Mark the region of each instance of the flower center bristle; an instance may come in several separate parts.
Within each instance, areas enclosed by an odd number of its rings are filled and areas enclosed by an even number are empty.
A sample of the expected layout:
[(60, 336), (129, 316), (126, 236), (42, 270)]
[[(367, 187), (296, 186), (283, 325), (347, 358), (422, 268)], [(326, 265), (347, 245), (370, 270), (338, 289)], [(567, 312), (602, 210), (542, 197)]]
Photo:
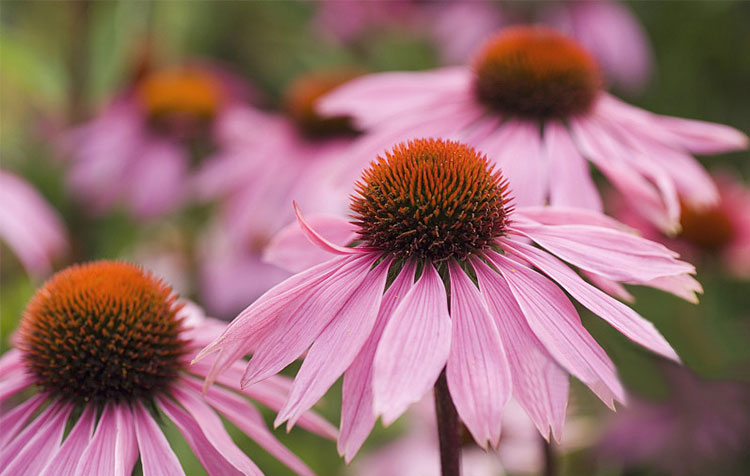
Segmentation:
[(305, 135), (312, 138), (325, 138), (339, 136), (357, 135), (358, 131), (354, 127), (349, 116), (321, 116), (315, 109), (316, 101), (329, 92), (361, 74), (361, 72), (353, 69), (343, 69), (311, 73), (300, 77), (293, 82), (286, 91), (284, 98), (284, 108)]
[(214, 115), (223, 102), (222, 89), (216, 78), (208, 72), (196, 68), (183, 67), (157, 71), (145, 76), (138, 86), (137, 92), (138, 97), (148, 114), (153, 117), (186, 116), (190, 118), (208, 118)]
[(56, 274), (37, 291), (26, 308), (19, 329), (20, 344), (27, 367), (39, 386), (58, 397), (78, 403), (95, 402), (100, 403), (149, 398), (169, 385), (177, 375), (187, 344), (180, 339), (181, 320), (176, 316), (180, 308), (170, 287), (136, 265), (121, 262), (99, 261), (92, 263), (72, 266)]
[(716, 250), (721, 248), (731, 240), (735, 233), (734, 226), (730, 219), (721, 209), (717, 208), (697, 209), (683, 203), (682, 206), (680, 222), (682, 229), (680, 237), (696, 246), (708, 250)]
[(479, 100), (489, 107), (501, 113), (536, 119), (563, 118), (583, 114), (589, 111), (602, 84), (600, 71), (593, 58), (574, 41), (551, 29), (525, 26), (506, 29), (488, 41), (479, 53), (475, 62), (475, 92)]
[(504, 233), (510, 209), (506, 195), (507, 185), (499, 171), (494, 171), (486, 158), (471, 147), (457, 142), (432, 139), (420, 139), (398, 145), (383, 157), (379, 157), (363, 175), (351, 206), (359, 233), (366, 246), (378, 248), (391, 253), (398, 258), (414, 258), (440, 262), (453, 258), (460, 260), (489, 246)]

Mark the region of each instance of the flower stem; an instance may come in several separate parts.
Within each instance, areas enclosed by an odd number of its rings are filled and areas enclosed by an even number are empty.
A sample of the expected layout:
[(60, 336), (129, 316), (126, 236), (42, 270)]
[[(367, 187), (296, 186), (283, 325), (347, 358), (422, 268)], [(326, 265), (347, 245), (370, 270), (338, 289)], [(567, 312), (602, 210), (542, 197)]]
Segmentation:
[(450, 395), (445, 374), (445, 370), (443, 370), (434, 387), (435, 405), (437, 418), (439, 443), (441, 462), (441, 472), (442, 476), (460, 476), (460, 454), (461, 448), (460, 444), (459, 423), (457, 412)]

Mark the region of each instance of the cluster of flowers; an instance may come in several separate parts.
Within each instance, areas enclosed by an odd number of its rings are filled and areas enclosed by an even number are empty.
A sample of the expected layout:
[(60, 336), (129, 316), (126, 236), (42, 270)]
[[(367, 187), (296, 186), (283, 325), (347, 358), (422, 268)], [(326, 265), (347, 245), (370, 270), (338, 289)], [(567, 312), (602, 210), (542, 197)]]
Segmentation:
[[(667, 243), (692, 259), (717, 250), (740, 276), (750, 271), (750, 216), (741, 209), (750, 202), (750, 192), (725, 175), (715, 181), (692, 156), (747, 148), (747, 136), (727, 126), (658, 115), (627, 105), (603, 89), (607, 76), (631, 85), (642, 78), (647, 50), (634, 23), (616, 3), (593, 3), (542, 14), (559, 26), (566, 22), (580, 40), (542, 25), (506, 28), (484, 41), (468, 64), (424, 72), (395, 72), (366, 75), (350, 70), (317, 72), (291, 85), (281, 114), (250, 106), (254, 92), (231, 74), (214, 65), (197, 63), (147, 72), (127, 88), (98, 117), (63, 137), (71, 189), (94, 214), (124, 205), (138, 219), (154, 220), (195, 202), (217, 202), (219, 211), (200, 241), (201, 301), (211, 312), (226, 315), (251, 302), (227, 327), (176, 295), (169, 286), (139, 266), (113, 260), (74, 265), (54, 275), (37, 291), (24, 313), (11, 350), (0, 359), (1, 474), (130, 474), (139, 459), (145, 474), (182, 474), (182, 469), (162, 430), (163, 415), (177, 427), (210, 474), (262, 474), (259, 468), (235, 445), (218, 416), (222, 415), (295, 472), (309, 475), (312, 471), (274, 437), (249, 399), (276, 411), (276, 425), (286, 422), (338, 441), (339, 454), (352, 461), (380, 417), (387, 426), (436, 388), (449, 401), (474, 442), (481, 448), (498, 447), (508, 402), (512, 401), (546, 440), (562, 438), (571, 374), (586, 385), (610, 408), (627, 399), (611, 359), (582, 325), (574, 300), (636, 343), (677, 363), (680, 358), (655, 327), (619, 299), (630, 300), (623, 283), (658, 288), (694, 302), (701, 289), (693, 267), (657, 240)], [(66, 233), (55, 214), (23, 179), (2, 171), (0, 233), (32, 275), (46, 277), (67, 247)], [(588, 26), (596, 14), (637, 39), (632, 67), (618, 65)], [(343, 376), (341, 423), (338, 431), (310, 409)], [(602, 214), (606, 204), (588, 170), (591, 163), (615, 189), (613, 201), (628, 226)], [(302, 364), (293, 380), (277, 374), (301, 357)], [(195, 162), (196, 151), (209, 147), (213, 152)], [(408, 448), (430, 446), (418, 438)], [(394, 13), (380, 10), (380, 21)], [(436, 431), (428, 416), (424, 427)]]

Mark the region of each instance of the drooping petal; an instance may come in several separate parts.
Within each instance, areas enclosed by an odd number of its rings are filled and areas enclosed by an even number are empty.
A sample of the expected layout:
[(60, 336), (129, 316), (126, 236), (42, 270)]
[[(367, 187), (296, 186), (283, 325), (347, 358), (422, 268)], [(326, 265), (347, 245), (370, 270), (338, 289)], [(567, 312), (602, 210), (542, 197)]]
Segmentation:
[(151, 218), (173, 210), (184, 198), (184, 186), (186, 182), (188, 159), (182, 149), (175, 143), (165, 140), (147, 140), (136, 154), (137, 160), (132, 160), (126, 169), (127, 194), (126, 198), (135, 214), (143, 218)]
[(5, 376), (2, 380), (2, 385), (0, 388), (0, 403), (24, 389), (34, 384), (34, 377), (23, 370), (19, 369), (10, 374)]
[(291, 277), (271, 289), (249, 306), (229, 324), (222, 334), (210, 344), (199, 352), (193, 362), (200, 360), (209, 354), (220, 351), (220, 353), (214, 361), (213, 366), (206, 378), (206, 387), (210, 386), (219, 374), (228, 368), (241, 357), (253, 350), (253, 340), (265, 334), (279, 318), (279, 312), (287, 308), (294, 308), (299, 305), (299, 301), (306, 298), (306, 294), (342, 268), (352, 258), (348, 257), (339, 257), (326, 262)]
[(446, 291), (441, 279), (432, 265), (429, 263), (424, 266), (423, 274), (398, 305), (386, 326), (375, 354), (373, 381), (373, 393), (374, 409), (376, 413), (382, 415), (383, 421), (387, 426), (397, 419), (410, 404), (419, 401), (433, 386), (445, 364), (450, 350), (451, 321), (448, 313)]
[(602, 290), (613, 296), (626, 302), (630, 302), (631, 303), (635, 301), (634, 297), (623, 285), (618, 282), (601, 276), (597, 274), (582, 270), (582, 274), (587, 278), (595, 285)]
[(480, 290), (494, 319), (507, 355), (513, 381), (513, 394), (526, 411), (543, 437), (549, 440), (551, 430), (554, 437), (559, 441), (561, 437), (568, 398), (569, 380), (568, 375), (552, 358), (531, 329), (504, 279), (482, 261), (476, 259), (473, 263), (477, 276)]
[(488, 309), (477, 288), (457, 263), (452, 262), (449, 266), (451, 289), (450, 303), (452, 328), (450, 353), (447, 361), (446, 374), (449, 390), (459, 416), (467, 427), (477, 443), (486, 450), (488, 441), (495, 448), (500, 440), (500, 424), (504, 407), (511, 395), (511, 376), (507, 358), (497, 329)]
[(124, 476), (130, 476), (138, 458), (137, 443), (130, 409), (125, 405), (106, 404), (93, 437), (81, 455), (75, 474), (82, 474)]
[(613, 399), (624, 402), (625, 398), (624, 391), (617, 377), (614, 365), (604, 351), (583, 327), (575, 309), (562, 291), (550, 281), (539, 274), (499, 254), (492, 253), (491, 258), (507, 282), (530, 327), (548, 351), (561, 365), (587, 385), (609, 406), (613, 408)]
[[(253, 440), (276, 458), (298, 474), (303, 475), (313, 475), (312, 471), (293, 453), (277, 440), (267, 427), (260, 413), (245, 399), (234, 393), (220, 387), (212, 387), (204, 397), (210, 405), (235, 425)], [(200, 383), (191, 379), (187, 379), (184, 381), (196, 390), (200, 390)]]
[(33, 475), (38, 474), (44, 467), (59, 446), (65, 430), (65, 423), (72, 410), (72, 406), (68, 405), (54, 404), (46, 410), (46, 414), (37, 418), (38, 426), (32, 431), (22, 433), (9, 447), (3, 448), (2, 457), (2, 471), (0, 475), (5, 476), (28, 474)]
[(135, 402), (133, 406), (133, 419), (144, 476), (184, 476), (184, 472), (177, 457), (171, 448), (164, 434), (152, 417), (140, 402)]
[(373, 410), (373, 393), (372, 389), (373, 367), (373, 362), (377, 348), (386, 325), (394, 310), (413, 285), (415, 267), (410, 261), (402, 269), (384, 295), (381, 304), (377, 319), (372, 332), (355, 359), (344, 374), (342, 391), (341, 432), (337, 446), (339, 454), (343, 456), (348, 464), (352, 460), (372, 429), (377, 418)]
[(58, 475), (73, 474), (85, 449), (89, 444), (91, 440), (96, 419), (96, 407), (93, 405), (87, 405), (78, 421), (52, 459), (48, 462), (43, 470), (39, 474), (42, 476), (53, 476)]
[(301, 229), (310, 242), (314, 244), (323, 250), (333, 254), (345, 255), (360, 254), (372, 251), (362, 248), (348, 248), (331, 242), (325, 238), (319, 233), (313, 229), (303, 216), (296, 202), (294, 202), (294, 207), (297, 219)]
[(201, 399), (200, 395), (182, 388), (177, 387), (172, 390), (173, 395), (185, 409), (181, 408), (169, 399), (164, 397), (158, 398), (159, 406), (175, 424), (202, 464), (210, 474), (262, 476), (262, 471), (235, 445), (217, 414)]
[(23, 429), (25, 430), (24, 425), (28, 422), (30, 417), (40, 408), (46, 399), (46, 395), (42, 394), (38, 394), (18, 405), (11, 410), (0, 414), (0, 427), (3, 431), (0, 434), (0, 454), (3, 454), (3, 450), (12, 442), (19, 432)]
[(636, 233), (635, 230), (604, 214), (596, 211), (570, 207), (556, 206), (534, 206), (532, 207), (520, 207), (515, 209), (514, 214), (514, 219), (519, 218), (527, 220), (531, 220), (543, 225), (588, 225), (625, 231)]
[(698, 298), (696, 294), (703, 294), (703, 289), (701, 284), (690, 275), (684, 274), (682, 275), (666, 276), (650, 280), (650, 281), (635, 283), (652, 287), (673, 294), (694, 304), (698, 304)]
[(264, 337), (249, 362), (242, 380), (242, 385), (247, 386), (277, 373), (301, 355), (341, 310), (368, 274), (369, 269), (378, 256), (362, 255), (345, 263), (339, 270), (297, 302), (278, 311), (277, 323)]
[[(330, 259), (331, 255), (319, 247), (312, 245), (297, 222), (290, 224), (277, 233), (265, 249), (263, 255), (263, 260), (292, 272), (298, 272)], [(333, 243), (340, 245), (345, 245), (355, 240), (358, 236), (352, 223), (340, 217), (324, 215), (314, 215), (307, 218), (310, 227), (316, 230), (326, 239)]]
[(606, 321), (630, 339), (663, 356), (679, 362), (679, 358), (672, 348), (651, 322), (647, 321), (632, 309), (587, 283), (568, 267), (552, 255), (520, 242), (514, 242), (510, 240), (502, 240), (503, 246), (522, 256), (555, 281), (572, 296), (592, 312)]
[(307, 354), (294, 382), (290, 396), (284, 408), (280, 411), (275, 420), (275, 426), (288, 419), (287, 430), (291, 428), (304, 411), (308, 410), (333, 384), (356, 357), (365, 341), (369, 336), (378, 314), (391, 261), (386, 259), (370, 272), (359, 287), (351, 296), (315, 341)]
[(542, 139), (536, 122), (520, 121), (514, 119), (507, 122), (493, 135), (484, 140), (479, 146), (481, 151), (487, 154), (488, 159), (497, 164), (510, 183), (511, 193), (517, 206), (526, 206), (541, 205), (545, 203), (549, 183), (547, 158), (542, 146)]
[(563, 206), (578, 207), (598, 211), (602, 211), (602, 202), (598, 191), (590, 175), (588, 163), (581, 155), (564, 126), (556, 121), (549, 121), (545, 123), (544, 136), (544, 149), (549, 168), (549, 176), (550, 204), (554, 206)]
[(674, 258), (675, 254), (662, 245), (631, 234), (585, 225), (568, 225), (546, 226), (519, 224), (515, 227), (547, 250), (575, 266), (617, 281), (646, 281), (664, 276), (670, 276), (694, 272), (694, 266)]

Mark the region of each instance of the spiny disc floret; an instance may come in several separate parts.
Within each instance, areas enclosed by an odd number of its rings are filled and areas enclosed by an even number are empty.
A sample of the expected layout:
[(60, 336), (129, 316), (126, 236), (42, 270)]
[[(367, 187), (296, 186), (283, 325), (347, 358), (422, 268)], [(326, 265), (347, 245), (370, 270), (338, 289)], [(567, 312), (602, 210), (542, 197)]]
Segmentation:
[(359, 182), (351, 207), (358, 230), (364, 245), (384, 250), (399, 258), (413, 258), (438, 262), (453, 258), (460, 260), (489, 246), (504, 233), (510, 208), (505, 194), (507, 186), (499, 171), (495, 172), (485, 156), (479, 154), (471, 147), (457, 142), (431, 139), (420, 139), (398, 145), (374, 162)]
[(70, 267), (56, 274), (33, 296), (24, 313), (19, 330), (19, 346), (23, 352), (26, 365), (38, 385), (56, 397), (78, 403), (96, 402), (100, 403), (149, 399), (157, 392), (164, 390), (177, 376), (186, 344), (180, 339), (181, 321), (177, 314), (181, 306), (176, 303), (177, 297), (169, 286), (137, 266), (121, 262), (100, 261)]
[(566, 118), (587, 113), (593, 104), (602, 84), (600, 72), (593, 58), (574, 41), (549, 28), (524, 26), (506, 29), (488, 41), (477, 56), (474, 67), (476, 73), (474, 90), (478, 100), (490, 108), (504, 114), (536, 119), (557, 118)]

